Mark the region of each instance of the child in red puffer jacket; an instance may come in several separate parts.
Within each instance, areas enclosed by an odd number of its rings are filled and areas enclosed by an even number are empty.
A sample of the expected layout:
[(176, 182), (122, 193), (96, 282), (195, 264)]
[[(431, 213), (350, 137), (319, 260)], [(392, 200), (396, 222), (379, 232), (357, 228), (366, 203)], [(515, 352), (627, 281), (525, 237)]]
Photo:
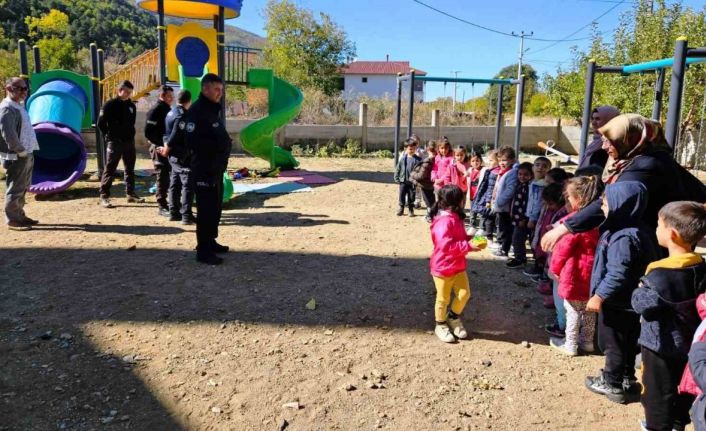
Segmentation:
[[(433, 206), (431, 214), (433, 220), (431, 226), (431, 234), (434, 247), (430, 260), (430, 269), (437, 292), (435, 306), (435, 318), (436, 322), (435, 333), (440, 340), (448, 343), (467, 338), (467, 332), (463, 326), (460, 317), (470, 297), (470, 289), (467, 271), (466, 255), (470, 252), (480, 250), (469, 242), (472, 238), (466, 232), (464, 225), (465, 214), (462, 204), (465, 196), (459, 187), (452, 185), (446, 185), (439, 190), (437, 202)], [(454, 295), (453, 302), (450, 298)]]
[[(551, 256), (550, 271), (559, 281), (558, 288), (559, 297), (563, 299), (566, 312), (566, 318), (565, 339), (550, 337), (550, 345), (562, 353), (571, 356), (577, 356), (579, 348), (586, 353), (590, 353), (594, 351), (593, 341), (596, 322), (596, 314), (586, 312), (586, 305), (590, 296), (590, 283), (596, 248), (599, 240), (599, 233), (597, 228), (589, 231), (565, 235), (556, 245)], [(561, 222), (600, 197), (603, 187), (602, 183), (597, 176), (585, 176), (569, 179), (566, 185), (565, 194), (570, 212)]]

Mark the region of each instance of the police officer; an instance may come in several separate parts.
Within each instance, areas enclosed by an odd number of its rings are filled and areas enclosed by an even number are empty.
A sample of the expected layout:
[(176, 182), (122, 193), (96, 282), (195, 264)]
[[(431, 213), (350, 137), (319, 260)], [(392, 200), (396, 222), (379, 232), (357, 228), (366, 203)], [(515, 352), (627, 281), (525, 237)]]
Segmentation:
[(180, 221), (184, 225), (190, 225), (196, 222), (192, 212), (192, 207), (194, 195), (194, 186), (193, 177), (190, 165), (191, 157), (190, 151), (186, 148), (185, 137), (185, 122), (183, 117), (191, 104), (191, 93), (187, 90), (181, 90), (177, 97), (177, 105), (167, 115), (165, 125), (164, 145), (162, 155), (167, 156), (171, 167), (170, 179), (168, 195), (170, 216), (170, 221)]
[(174, 98), (173, 89), (167, 85), (163, 85), (159, 91), (159, 99), (156, 105), (151, 108), (147, 114), (144, 135), (150, 143), (149, 151), (157, 176), (156, 199), (159, 207), (158, 212), (161, 216), (170, 217), (169, 207), (167, 196), (171, 168), (168, 159), (162, 155), (163, 138), (165, 134), (165, 119), (170, 110)]
[(198, 99), (187, 112), (185, 118), (186, 143), (192, 154), (191, 166), (194, 176), (197, 207), (197, 261), (213, 265), (221, 264), (224, 260), (215, 254), (227, 252), (229, 248), (216, 242), (222, 208), (223, 178), (232, 146), (232, 141), (226, 130), (220, 102), (224, 91), (223, 80), (217, 75), (208, 73), (201, 80), (201, 92)]
[(126, 186), (127, 203), (145, 203), (144, 199), (135, 194), (135, 177), (134, 170), (136, 159), (135, 140), (135, 130), (136, 108), (130, 98), (134, 88), (130, 81), (125, 80), (119, 85), (116, 97), (107, 101), (101, 109), (97, 125), (106, 140), (106, 146), (107, 160), (101, 181), (100, 194), (100, 204), (105, 208), (113, 208), (110, 198), (110, 189), (113, 182), (118, 164), (122, 157), (124, 168), (124, 179)]

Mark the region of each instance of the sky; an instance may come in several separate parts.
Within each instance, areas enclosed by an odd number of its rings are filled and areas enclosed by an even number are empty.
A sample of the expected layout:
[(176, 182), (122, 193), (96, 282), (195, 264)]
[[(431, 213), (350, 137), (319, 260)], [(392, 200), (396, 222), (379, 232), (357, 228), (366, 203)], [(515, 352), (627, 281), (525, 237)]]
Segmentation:
[[(458, 71), (458, 77), (491, 78), (505, 66), (517, 63), (520, 40), (477, 28), (444, 15), (411, 0), (292, 0), (300, 7), (327, 14), (346, 31), (350, 40), (355, 42), (358, 60), (384, 60), (388, 53), (391, 60), (408, 60), (413, 67), (426, 71), (429, 76), (453, 76), (452, 71)], [(477, 0), (418, 0), (437, 9), (464, 20), (507, 33), (533, 32), (533, 37), (547, 39), (587, 38), (590, 34), (590, 23), (599, 16), (606, 15), (597, 20), (599, 30), (609, 37), (618, 24), (620, 14), (635, 6), (634, 0), (512, 0), (497, 1)], [(558, 66), (569, 67), (571, 58), (570, 47), (586, 48), (590, 40), (557, 43), (525, 40), (525, 61), (533, 66), (539, 73), (555, 73)], [(240, 17), (228, 23), (260, 35), (265, 35), (262, 9), (267, 1), (244, 0)], [(431, 100), (445, 95), (450, 97), (453, 92), (453, 84), (426, 83), (426, 99)], [(458, 84), (457, 100), (468, 99), (482, 95), (487, 87), (482, 85)], [(683, 4), (699, 10), (704, 6), (704, 0), (684, 0)], [(585, 26), (585, 28), (572, 36), (568, 36)]]

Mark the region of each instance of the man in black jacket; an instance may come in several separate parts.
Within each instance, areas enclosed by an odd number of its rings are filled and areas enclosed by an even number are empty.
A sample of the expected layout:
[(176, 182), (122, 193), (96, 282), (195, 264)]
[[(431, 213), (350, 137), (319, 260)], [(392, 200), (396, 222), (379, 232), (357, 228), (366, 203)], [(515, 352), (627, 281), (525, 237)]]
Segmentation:
[(136, 107), (130, 99), (134, 88), (131, 82), (126, 80), (122, 82), (118, 88), (117, 97), (111, 99), (105, 103), (101, 110), (97, 124), (106, 141), (107, 160), (101, 181), (100, 194), (100, 203), (105, 208), (113, 208), (110, 198), (110, 189), (115, 176), (118, 163), (122, 157), (124, 168), (124, 179), (126, 186), (127, 202), (132, 203), (144, 203), (144, 199), (135, 194), (135, 179), (134, 170), (136, 159), (136, 154), (134, 138), (135, 132)]
[(169, 186), (170, 168), (169, 161), (162, 154), (163, 138), (165, 134), (165, 119), (170, 110), (174, 98), (173, 89), (167, 85), (163, 85), (160, 89), (158, 102), (147, 113), (144, 135), (150, 143), (149, 151), (157, 176), (156, 198), (159, 208), (158, 213), (163, 216), (170, 217), (169, 206), (167, 200), (167, 191)]
[(197, 261), (214, 265), (221, 264), (224, 260), (215, 253), (226, 253), (229, 247), (216, 243), (222, 208), (223, 182), (223, 175), (226, 169), (233, 142), (227, 132), (220, 102), (224, 91), (223, 81), (218, 75), (208, 73), (202, 78), (200, 95), (198, 99), (187, 112), (185, 121), (186, 143), (192, 153), (191, 166), (194, 175), (198, 217), (197, 218)]
[(187, 90), (181, 90), (177, 97), (177, 105), (167, 115), (165, 123), (164, 147), (162, 154), (168, 157), (171, 168), (168, 196), (170, 216), (170, 221), (180, 221), (185, 225), (190, 225), (197, 222), (192, 213), (192, 207), (194, 195), (194, 187), (193, 176), (190, 165), (191, 153), (186, 147), (185, 136), (185, 122), (183, 117), (191, 104), (191, 93)]

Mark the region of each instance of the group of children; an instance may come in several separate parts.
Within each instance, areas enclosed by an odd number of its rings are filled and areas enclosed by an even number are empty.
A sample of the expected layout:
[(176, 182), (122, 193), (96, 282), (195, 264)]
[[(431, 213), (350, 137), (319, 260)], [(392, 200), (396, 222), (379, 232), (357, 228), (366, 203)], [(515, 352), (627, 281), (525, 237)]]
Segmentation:
[[(413, 215), (415, 189), (419, 187), (427, 205), (434, 248), (429, 264), (437, 293), (435, 305), (436, 336), (445, 343), (468, 337), (460, 317), (471, 295), (466, 268), (466, 254), (481, 249), (472, 238), (482, 235), (488, 238), (496, 256), (507, 258), (511, 248), (514, 255), (505, 265), (512, 268), (526, 267), (527, 242), (533, 251), (534, 263), (523, 271), (538, 282), (538, 291), (546, 296), (545, 305), (556, 309), (556, 322), (546, 328), (551, 335), (549, 344), (564, 355), (595, 352), (594, 337), (606, 361), (599, 375), (587, 377), (584, 385), (591, 391), (621, 404), (640, 399), (645, 411), (642, 430), (682, 430), (689, 421), (689, 408), (698, 396), (692, 415), (697, 430), (706, 430), (706, 319), (706, 297), (706, 263), (694, 250), (696, 243), (706, 235), (706, 207), (698, 203), (682, 201), (665, 205), (660, 211), (657, 229), (648, 227), (642, 220), (648, 198), (644, 184), (627, 180), (605, 186), (595, 168), (580, 169), (573, 175), (552, 166), (547, 157), (537, 157), (533, 163), (517, 163), (514, 149), (506, 147), (488, 153), (485, 167), (482, 156), (472, 153), (470, 159), (461, 146), (452, 151), (447, 139), (428, 144), (424, 160), (417, 153), (415, 138), (405, 142), (405, 153), (399, 162), (396, 177), (400, 183), (400, 215), (407, 205)], [(549, 254), (540, 245), (543, 234), (595, 201), (601, 200), (605, 220), (600, 227), (586, 232), (569, 232), (558, 241)], [(641, 385), (636, 379), (635, 366), (637, 353), (641, 353)]]

